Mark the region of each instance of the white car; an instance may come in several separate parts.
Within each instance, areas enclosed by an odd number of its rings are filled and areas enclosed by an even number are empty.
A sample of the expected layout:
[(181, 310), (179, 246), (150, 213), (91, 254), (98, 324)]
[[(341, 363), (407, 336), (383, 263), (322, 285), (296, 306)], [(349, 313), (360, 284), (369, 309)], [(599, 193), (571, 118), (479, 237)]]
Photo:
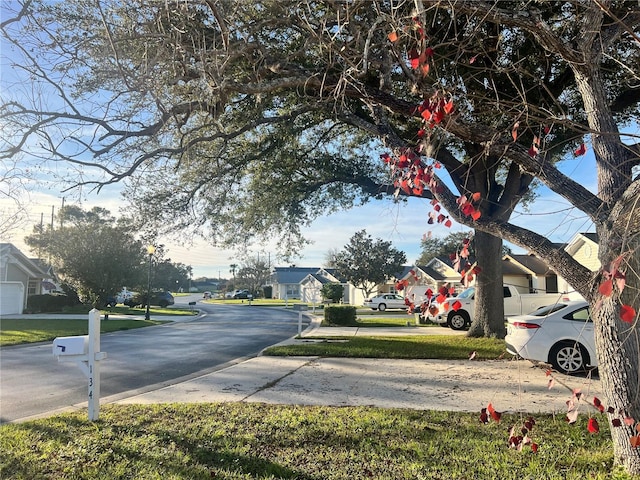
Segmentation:
[(583, 300), (559, 302), (539, 309), (527, 315), (508, 317), (507, 334), (505, 338), (507, 352), (522, 358), (551, 364), (555, 369), (563, 373), (570, 374), (590, 368), (597, 367), (597, 360), (594, 337), (594, 326), (590, 316), (588, 303)]
[(409, 306), (405, 303), (405, 299), (403, 296), (396, 294), (382, 294), (371, 298), (365, 299), (364, 306), (370, 308), (374, 310), (384, 311), (388, 309), (401, 309), (406, 310)]

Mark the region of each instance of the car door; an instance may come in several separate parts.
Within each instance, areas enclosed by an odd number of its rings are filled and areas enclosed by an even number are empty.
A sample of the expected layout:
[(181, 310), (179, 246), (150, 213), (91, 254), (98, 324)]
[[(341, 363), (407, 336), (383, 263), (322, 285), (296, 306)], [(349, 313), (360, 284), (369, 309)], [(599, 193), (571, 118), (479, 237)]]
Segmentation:
[(596, 358), (595, 353), (594, 326), (593, 322), (590, 316), (589, 308), (585, 306), (563, 316), (572, 332), (576, 340), (586, 347), (593, 362)]
[(401, 309), (405, 307), (404, 298), (399, 295), (395, 294), (393, 295), (389, 295), (389, 297), (391, 297), (389, 301), (392, 306), (391, 308), (397, 309)]

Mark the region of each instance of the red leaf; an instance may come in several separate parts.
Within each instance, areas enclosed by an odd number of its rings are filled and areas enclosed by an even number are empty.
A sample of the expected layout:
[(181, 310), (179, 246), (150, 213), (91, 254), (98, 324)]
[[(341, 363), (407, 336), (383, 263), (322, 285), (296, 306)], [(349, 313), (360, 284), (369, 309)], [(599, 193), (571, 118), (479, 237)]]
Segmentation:
[(588, 423), (588, 431), (593, 434), (595, 434), (599, 432), (599, 426), (597, 421), (594, 417), (590, 417)]
[(429, 47), (428, 46), (425, 50), (424, 55), (429, 58), (433, 56), (434, 55), (434, 51), (433, 48)]
[(478, 55), (476, 55), (472, 57), (469, 61), (470, 65), (471, 64), (475, 63), (476, 60)]
[(493, 419), (498, 423), (499, 423), (501, 416), (501, 412), (496, 411), (491, 403), (489, 403), (487, 407), (487, 410)]
[(538, 449), (538, 444), (536, 443), (532, 443), (531, 445), (531, 449), (533, 453), (537, 453)]
[(456, 300), (451, 306), (451, 307), (454, 311), (458, 311), (462, 306), (461, 302), (458, 300)]
[(636, 447), (640, 446), (640, 436), (634, 436), (630, 437), (630, 443), (633, 448), (638, 448)]
[(585, 154), (586, 152), (586, 146), (583, 142), (579, 148), (574, 151), (574, 153), (576, 156), (580, 156)]
[(444, 105), (444, 110), (446, 114), (450, 114), (453, 110), (454, 109), (454, 105), (452, 100), (451, 100)]
[(450, 228), (452, 225), (452, 221), (449, 219), (448, 219), (444, 222), (444, 226), (448, 228)]
[(599, 287), (599, 291), (603, 296), (607, 297), (611, 296), (613, 289), (613, 283), (611, 279), (608, 279), (601, 283)]
[(432, 295), (433, 297), (433, 292), (430, 288), (425, 291), (425, 296), (428, 298), (426, 299), (431, 299)]
[(535, 157), (538, 153), (538, 149), (536, 146), (532, 145), (532, 147), (528, 150), (528, 154), (532, 157)]
[(418, 130), (417, 134), (419, 138), (423, 138), (426, 132), (425, 130), (421, 128), (421, 129)]
[(626, 305), (622, 305), (620, 309), (620, 316), (621, 320), (627, 323), (633, 323), (634, 320), (636, 316), (636, 311), (630, 306)]
[(421, 112), (421, 114), (422, 118), (426, 121), (430, 121), (432, 116), (432, 114), (430, 110), (426, 109)]
[(518, 134), (519, 122), (516, 122), (513, 127), (511, 134), (514, 142), (517, 140)]
[(593, 401), (593, 405), (600, 410), (601, 413), (603, 413), (605, 409), (603, 404), (601, 402), (597, 397), (594, 397)]
[(627, 416), (623, 418), (623, 422), (624, 422), (626, 426), (631, 426), (635, 423), (635, 419)]
[(476, 192), (472, 194), (472, 201), (477, 202), (481, 199), (481, 194), (480, 192)]
[(395, 31), (388, 33), (388, 38), (392, 43), (397, 41), (398, 40), (398, 36), (396, 32)]
[(475, 221), (476, 221), (481, 217), (481, 213), (479, 210), (475, 209), (471, 214), (472, 219)]

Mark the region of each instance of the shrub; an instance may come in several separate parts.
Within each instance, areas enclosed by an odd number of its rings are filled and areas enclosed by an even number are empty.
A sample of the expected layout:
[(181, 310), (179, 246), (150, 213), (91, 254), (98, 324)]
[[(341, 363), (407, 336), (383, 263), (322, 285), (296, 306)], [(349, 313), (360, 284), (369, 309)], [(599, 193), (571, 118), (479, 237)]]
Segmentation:
[(271, 299), (273, 295), (273, 287), (271, 286), (264, 286), (263, 288), (262, 286), (264, 298), (269, 299)]
[(64, 307), (71, 306), (79, 303), (76, 299), (65, 295), (53, 295), (46, 294), (42, 295), (32, 295), (27, 298), (27, 306), (24, 313), (35, 313), (58, 312), (63, 312)]
[(321, 293), (324, 298), (333, 302), (334, 303), (338, 303), (343, 297), (344, 291), (344, 287), (339, 283), (327, 283), (322, 286)]
[(356, 326), (356, 306), (345, 305), (343, 306), (327, 306), (324, 310), (324, 318), (323, 325), (349, 326)]

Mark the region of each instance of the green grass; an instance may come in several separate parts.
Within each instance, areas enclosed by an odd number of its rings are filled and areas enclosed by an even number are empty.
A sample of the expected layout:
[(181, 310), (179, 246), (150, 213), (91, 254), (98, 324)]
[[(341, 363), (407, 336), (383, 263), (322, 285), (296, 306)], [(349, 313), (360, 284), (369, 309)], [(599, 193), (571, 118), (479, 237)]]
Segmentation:
[[(37, 342), (52, 341), (55, 337), (64, 336), (84, 335), (88, 334), (88, 319), (49, 319), (23, 318), (21, 319), (1, 319), (0, 324), (0, 346), (5, 346)], [(144, 327), (161, 324), (167, 322), (154, 320), (139, 320), (112, 319), (100, 321), (101, 333)]]
[(93, 424), (87, 421), (85, 412), (76, 412), (23, 423), (0, 426), (0, 479), (88, 479), (247, 480), (251, 479), (346, 480), (372, 479), (401, 480), (427, 479), (434, 480), (578, 480), (631, 479), (619, 471), (613, 472), (612, 446), (606, 421), (600, 421), (601, 431), (596, 436), (587, 432), (585, 415), (574, 425), (568, 425), (562, 416), (540, 415), (535, 417), (536, 424), (529, 435), (539, 446), (537, 454), (527, 447), (520, 451), (508, 448), (508, 430), (511, 425), (522, 426), (523, 417), (504, 414), (500, 423), (481, 424), (479, 414), (366, 407), (321, 407), (236, 403), (219, 404), (107, 405), (101, 409), (101, 419)]
[(495, 359), (503, 357), (506, 353), (504, 340), (484, 338), (470, 338), (462, 336), (439, 336), (400, 336), (386, 337), (382, 336), (328, 337), (305, 337), (309, 342), (288, 345), (274, 346), (265, 350), (263, 354), (275, 356), (311, 356), (334, 357), (411, 359), (468, 359), (471, 352), (476, 352), (475, 358), (479, 360)]

